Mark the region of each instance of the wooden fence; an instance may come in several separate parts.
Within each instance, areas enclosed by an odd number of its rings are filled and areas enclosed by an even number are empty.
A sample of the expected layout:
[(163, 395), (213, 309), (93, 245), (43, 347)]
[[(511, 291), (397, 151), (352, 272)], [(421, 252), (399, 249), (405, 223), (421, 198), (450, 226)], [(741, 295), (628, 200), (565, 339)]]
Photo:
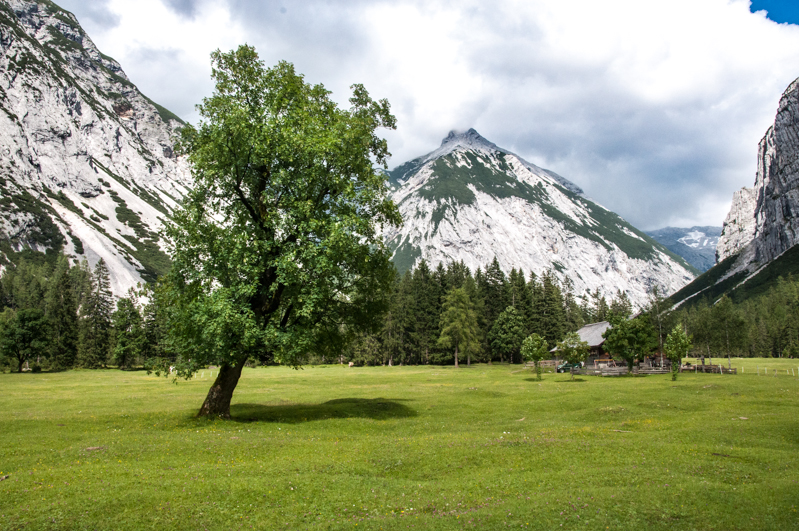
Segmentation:
[(728, 374), (737, 374), (737, 368), (727, 368), (721, 365), (708, 365), (710, 364), (703, 365), (699, 364), (697, 365), (685, 365), (681, 366), (681, 372), (707, 373)]

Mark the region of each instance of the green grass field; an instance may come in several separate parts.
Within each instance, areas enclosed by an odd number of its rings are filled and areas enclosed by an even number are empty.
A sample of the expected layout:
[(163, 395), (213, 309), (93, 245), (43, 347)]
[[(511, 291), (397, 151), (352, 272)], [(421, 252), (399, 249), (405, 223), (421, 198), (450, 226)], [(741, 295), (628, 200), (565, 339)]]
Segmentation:
[[(311, 366), (300, 372), (278, 367), (246, 370), (234, 396), (232, 422), (194, 419), (210, 383), (208, 370), (202, 378), (178, 384), (140, 372), (79, 371), (51, 374), (0, 374), (0, 478), (0, 529), (211, 529), (579, 529), (794, 530), (799, 528), (799, 381), (784, 371), (799, 368), (799, 360), (733, 360), (733, 367), (747, 367), (742, 375), (682, 374), (676, 383), (666, 376), (607, 378), (546, 374), (542, 383), (518, 366), (352, 368)], [(755, 366), (783, 369), (777, 376), (754, 375)]]

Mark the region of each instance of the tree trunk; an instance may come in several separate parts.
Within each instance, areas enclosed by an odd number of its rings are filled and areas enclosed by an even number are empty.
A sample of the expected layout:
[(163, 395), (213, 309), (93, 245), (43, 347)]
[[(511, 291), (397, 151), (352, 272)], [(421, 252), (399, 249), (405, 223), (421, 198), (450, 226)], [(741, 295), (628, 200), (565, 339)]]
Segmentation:
[(455, 367), (457, 368), (459, 367), (458, 358), (459, 354), (457, 345), (456, 344), (455, 351)]
[(471, 361), (470, 354), (470, 350), (467, 354), (467, 366), (470, 366), (471, 363), (469, 362)]
[(230, 419), (230, 405), (233, 393), (239, 380), (243, 368), (246, 361), (246, 356), (244, 359), (238, 360), (236, 366), (233, 367), (225, 363), (221, 365), (218, 375), (214, 383), (209, 390), (208, 394), (198, 414), (199, 417), (217, 417), (226, 419)]

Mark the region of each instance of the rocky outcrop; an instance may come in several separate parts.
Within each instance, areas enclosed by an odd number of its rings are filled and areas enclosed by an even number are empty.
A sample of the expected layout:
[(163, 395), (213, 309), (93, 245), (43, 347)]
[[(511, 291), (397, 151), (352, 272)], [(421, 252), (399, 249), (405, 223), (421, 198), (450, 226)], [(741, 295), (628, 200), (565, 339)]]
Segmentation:
[(725, 293), (741, 293), (747, 289), (742, 286), (757, 284), (761, 288), (781, 275), (793, 273), (792, 250), (799, 241), (799, 143), (799, 79), (791, 83), (781, 97), (774, 125), (770, 127), (759, 144), (757, 172), (753, 188), (744, 188), (734, 194), (731, 210), (727, 216), (717, 250), (718, 265), (676, 295), (674, 303), (682, 303), (693, 298), (707, 295), (715, 299)]
[(404, 164), (389, 172), (394, 189), (393, 197), (403, 216), (404, 226), (388, 231), (385, 236), (393, 250), (395, 263), (400, 271), (412, 267), (423, 258), (434, 266), (441, 262), (462, 261), (474, 271), (496, 257), (503, 269), (519, 268), (538, 274), (550, 269), (563, 281), (570, 280), (578, 297), (597, 290), (611, 298), (620, 288), (639, 307), (646, 303), (649, 290), (656, 285), (668, 293), (675, 292), (695, 277), (684, 261), (613, 213), (586, 198), (579, 187), (554, 173), (536, 166), (486, 140), (472, 129), (463, 133), (450, 133), (436, 151)]
[(114, 292), (119, 295), (142, 280), (151, 280), (169, 266), (157, 233), (191, 182), (186, 162), (176, 157), (173, 150), (176, 130), (182, 125), (180, 119), (148, 99), (131, 83), (118, 63), (100, 52), (72, 14), (45, 0), (5, 0), (0, 3), (0, 238), (0, 261), (13, 260), (25, 247), (34, 250), (61, 249), (77, 258), (87, 258), (92, 265), (103, 257), (110, 267)]
[(724, 221), (720, 238), (716, 247), (716, 261), (719, 262), (738, 253), (751, 242), (754, 236), (756, 224), (755, 218), (756, 196), (754, 189), (745, 187), (734, 193), (731, 208)]
[(668, 227), (651, 231), (646, 231), (647, 234), (670, 250), (684, 259), (701, 273), (714, 266), (716, 262), (716, 250), (722, 228), (709, 226), (695, 226), (687, 228)]
[(731, 273), (739, 272), (745, 269), (754, 270), (772, 261), (799, 242), (799, 150), (799, 79), (789, 85), (781, 97), (774, 125), (770, 127), (759, 144), (757, 173), (753, 189), (745, 188), (735, 193), (731, 209), (727, 217), (717, 251), (719, 262), (738, 253), (739, 257)]
[(799, 147), (799, 80), (795, 80), (786, 90), (781, 99), (774, 125), (760, 142), (757, 175), (755, 186), (757, 193), (757, 204), (755, 212), (756, 228), (754, 239), (754, 259), (759, 263), (770, 262), (796, 244), (799, 240)]

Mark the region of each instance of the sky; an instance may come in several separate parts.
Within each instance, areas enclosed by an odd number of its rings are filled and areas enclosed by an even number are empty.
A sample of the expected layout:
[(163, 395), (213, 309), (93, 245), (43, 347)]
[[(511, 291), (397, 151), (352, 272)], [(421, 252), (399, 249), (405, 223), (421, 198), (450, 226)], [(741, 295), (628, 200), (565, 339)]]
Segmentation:
[(388, 98), (398, 122), (396, 131), (384, 131), (391, 153), (390, 168), (436, 149), (449, 131), (474, 128), (489, 140), (542, 167), (555, 171), (585, 189), (585, 194), (645, 231), (662, 227), (721, 226), (735, 190), (754, 184), (759, 141), (773, 122), (781, 93), (799, 74), (799, 8), (792, 2), (733, 0), (469, 0), (345, 0), (55, 0), (60, 6), (73, 12), (102, 52), (115, 58), (142, 92), (188, 121), (197, 122), (196, 105), (213, 92), (209, 55), (214, 49), (229, 50), (245, 43), (255, 46), (267, 66), (287, 59), (312, 83), (324, 83), (339, 104), (346, 107), (352, 83), (362, 83), (374, 98)]

